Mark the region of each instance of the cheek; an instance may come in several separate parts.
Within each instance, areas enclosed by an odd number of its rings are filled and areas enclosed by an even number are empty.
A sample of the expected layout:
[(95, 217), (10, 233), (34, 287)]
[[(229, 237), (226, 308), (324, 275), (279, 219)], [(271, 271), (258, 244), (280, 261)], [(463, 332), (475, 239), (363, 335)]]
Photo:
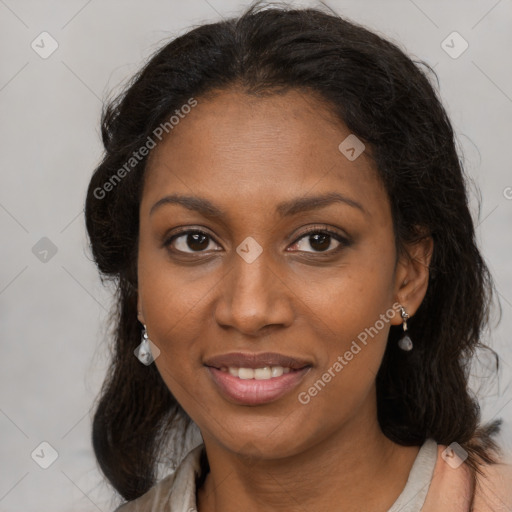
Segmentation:
[(385, 349), (392, 317), (395, 315), (393, 289), (394, 252), (392, 247), (381, 246), (379, 250), (360, 251), (352, 262), (332, 273), (329, 278), (310, 280), (307, 299), (308, 309), (314, 313), (318, 321), (317, 337), (323, 339), (318, 353), (322, 355), (319, 367), (312, 380), (307, 383), (309, 387), (300, 389), (304, 392), (302, 404), (310, 400), (331, 415), (333, 407), (337, 414), (342, 416), (356, 409), (357, 403), (364, 399), (374, 383)]
[(307, 424), (311, 430), (328, 433), (332, 428), (344, 423), (366, 411), (370, 424), (373, 416), (372, 404), (373, 400), (371, 393), (375, 386), (375, 381), (385, 349), (390, 324), (386, 314), (387, 310), (379, 305), (380, 300), (370, 303), (364, 293), (364, 297), (353, 296), (348, 306), (331, 311), (329, 317), (323, 316), (325, 323), (329, 323), (330, 339), (324, 338), (322, 346), (318, 352), (321, 364), (315, 368), (310, 377), (297, 391), (297, 401)]
[(211, 267), (207, 265), (191, 266), (181, 266), (172, 262), (167, 249), (161, 247), (150, 237), (151, 229), (147, 226), (141, 226), (139, 251), (138, 256), (138, 291), (144, 312), (144, 318), (153, 338), (164, 345), (173, 340), (178, 339), (188, 332), (190, 320), (202, 306), (214, 284)]
[(205, 326), (207, 315), (204, 308), (208, 300), (208, 293), (215, 286), (211, 277), (201, 276), (200, 272), (181, 271), (170, 263), (164, 250), (156, 250), (146, 246), (142, 237), (138, 265), (138, 292), (144, 312), (144, 318), (151, 341), (160, 349), (160, 355), (154, 362), (170, 390), (180, 402), (186, 399), (186, 389), (190, 388), (195, 379), (195, 374), (201, 367), (201, 343), (205, 342), (204, 337), (207, 333)]
[(198, 372), (204, 372), (201, 362), (203, 354), (202, 348), (207, 341), (205, 337), (212, 328), (205, 325), (207, 314), (204, 308), (208, 299), (207, 295), (212, 286), (208, 286), (204, 279), (191, 280), (189, 275), (185, 280), (182, 273), (176, 271), (170, 272), (169, 265), (161, 266), (154, 264), (147, 267), (147, 271), (140, 273), (139, 291), (144, 305), (145, 318), (151, 340), (160, 348), (160, 354), (154, 363), (169, 390), (184, 409), (194, 418), (203, 415), (213, 418), (215, 411), (210, 409), (207, 401), (202, 401), (201, 379)]
[(383, 314), (389, 313), (394, 302), (394, 251), (384, 245), (378, 248), (370, 246), (367, 250), (359, 250), (350, 255), (342, 265), (321, 273), (314, 269), (308, 270), (309, 275), (305, 275), (302, 284), (306, 291), (303, 298), (308, 307), (329, 330), (331, 337), (338, 341), (339, 348), (343, 348), (360, 334), (371, 328), (378, 322), (379, 338), (386, 338), (389, 327), (389, 318), (386, 318), (384, 327), (379, 320)]
[(164, 353), (174, 354), (172, 360), (176, 362), (178, 355), (182, 356), (187, 354), (189, 360), (196, 347), (201, 341), (200, 333), (207, 334), (204, 331), (207, 314), (204, 309), (209, 300), (208, 295), (214, 286), (214, 281), (210, 278), (194, 278), (194, 274), (171, 270), (168, 264), (161, 266), (157, 263), (146, 266), (147, 270), (139, 273), (139, 292), (144, 308), (145, 319), (151, 338)]

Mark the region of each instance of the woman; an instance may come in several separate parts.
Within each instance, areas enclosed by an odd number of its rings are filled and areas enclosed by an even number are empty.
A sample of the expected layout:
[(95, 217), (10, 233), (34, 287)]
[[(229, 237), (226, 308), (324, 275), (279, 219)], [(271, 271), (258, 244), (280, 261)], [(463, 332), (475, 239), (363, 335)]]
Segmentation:
[[(102, 471), (128, 503), (118, 509), (123, 512), (157, 510), (213, 512), (238, 510), (493, 511), (512, 506), (510, 466), (504, 464), (493, 437), (500, 422), (482, 426), (477, 402), (468, 391), (467, 370), (487, 320), (493, 282), (475, 242), (474, 226), (468, 209), (464, 177), (448, 117), (427, 77), (399, 48), (364, 28), (332, 14), (314, 9), (269, 8), (254, 5), (239, 18), (197, 27), (159, 50), (118, 100), (107, 106), (103, 120), (104, 159), (91, 178), (86, 204), (86, 220), (93, 253), (101, 274), (116, 281), (118, 293), (114, 358), (94, 417), (93, 444)], [(173, 452), (184, 446), (180, 436), (190, 424), (198, 426), (202, 442), (186, 455), (175, 471), (157, 483), (157, 467), (168, 444)]]

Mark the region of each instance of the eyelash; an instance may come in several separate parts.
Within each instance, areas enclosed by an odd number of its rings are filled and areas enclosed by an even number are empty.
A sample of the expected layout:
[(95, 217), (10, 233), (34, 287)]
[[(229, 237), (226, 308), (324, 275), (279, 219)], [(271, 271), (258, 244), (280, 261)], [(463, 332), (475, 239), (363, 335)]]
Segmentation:
[[(300, 235), (291, 245), (294, 245), (304, 238), (313, 234), (324, 234), (330, 236), (340, 243), (339, 247), (325, 251), (297, 251), (300, 252), (304, 252), (307, 254), (315, 254), (322, 255), (327, 254), (331, 255), (336, 253), (343, 248), (351, 245), (351, 240), (341, 234), (324, 227), (315, 227), (309, 228)], [(166, 247), (170, 246), (176, 239), (182, 236), (190, 234), (200, 234), (205, 236), (217, 243), (213, 237), (206, 232), (199, 229), (185, 229), (173, 234), (171, 237), (166, 239), (163, 245)], [(205, 251), (186, 252), (182, 251), (176, 251), (181, 254), (200, 254)]]
[[(340, 246), (346, 246), (350, 245), (351, 241), (346, 237), (337, 232), (334, 231), (327, 228), (322, 227), (318, 227), (312, 226), (314, 227), (309, 228), (302, 233), (293, 243), (294, 244), (300, 240), (312, 234), (325, 234), (329, 235), (339, 242), (340, 242)], [(334, 249), (327, 252), (333, 252), (337, 250)]]

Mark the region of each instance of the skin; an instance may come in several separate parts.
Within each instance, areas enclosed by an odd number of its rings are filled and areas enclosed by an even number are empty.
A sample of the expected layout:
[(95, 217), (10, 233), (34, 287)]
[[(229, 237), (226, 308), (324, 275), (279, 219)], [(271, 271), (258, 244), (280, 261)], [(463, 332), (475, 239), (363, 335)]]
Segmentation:
[[(399, 302), (412, 317), (426, 294), (432, 240), (428, 238), (407, 248), (409, 257), (397, 256), (389, 200), (367, 151), (351, 162), (337, 148), (351, 132), (315, 97), (296, 91), (264, 97), (250, 96), (235, 88), (198, 99), (198, 104), (152, 152), (148, 162), (141, 204), (138, 263), (139, 295), (139, 320), (147, 326), (149, 337), (162, 351), (155, 364), (173, 395), (201, 430), (211, 469), (197, 496), (199, 512), (314, 510), (318, 512), (337, 510), (388, 510), (403, 489), (419, 447), (402, 447), (384, 437), (377, 420), (375, 379), (384, 352), (390, 326), (403, 323), (398, 312), (306, 406), (296, 396), (311, 387), (343, 355), (356, 337)], [(277, 352), (311, 361), (313, 366), (298, 388), (274, 402), (255, 406), (240, 406), (221, 396), (202, 362), (210, 356), (238, 351)], [(337, 192), (359, 203), (362, 209), (340, 202), (284, 218), (274, 211), (277, 204), (299, 197)], [(219, 216), (206, 216), (177, 204), (164, 204), (151, 211), (155, 202), (173, 192), (207, 198), (224, 212)], [(165, 242), (179, 227), (201, 229), (210, 235), (203, 246), (187, 244), (186, 234), (165, 247)], [(327, 237), (324, 250), (304, 231), (310, 227), (329, 228), (352, 241), (347, 245)], [(235, 250), (250, 235), (264, 250), (250, 265)]]

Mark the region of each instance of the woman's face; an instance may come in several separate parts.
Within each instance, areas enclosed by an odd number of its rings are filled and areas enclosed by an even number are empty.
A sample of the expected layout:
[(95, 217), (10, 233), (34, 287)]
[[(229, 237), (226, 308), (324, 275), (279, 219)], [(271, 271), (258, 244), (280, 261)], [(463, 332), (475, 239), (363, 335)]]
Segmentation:
[[(240, 451), (247, 442), (276, 457), (289, 455), (314, 445), (350, 424), (363, 426), (376, 417), (375, 379), (383, 354), (390, 325), (402, 323), (395, 310), (403, 277), (396, 259), (392, 220), (387, 195), (366, 152), (359, 154), (351, 139), (338, 148), (351, 132), (333, 118), (323, 104), (296, 91), (258, 99), (232, 89), (200, 101), (153, 151), (149, 159), (140, 210), (140, 230), (138, 266), (140, 320), (147, 325), (149, 337), (161, 351), (155, 362), (168, 388), (205, 435), (232, 451)], [(244, 355), (272, 353), (293, 358), (301, 369), (278, 375), (291, 365), (278, 359), (248, 362), (222, 359), (233, 352)], [(188, 196), (188, 207), (169, 196)], [(207, 233), (178, 234), (185, 229)], [(221, 367), (233, 365), (232, 375)], [(237, 370), (244, 366), (263, 370)], [(311, 200), (325, 195), (331, 200)]]

